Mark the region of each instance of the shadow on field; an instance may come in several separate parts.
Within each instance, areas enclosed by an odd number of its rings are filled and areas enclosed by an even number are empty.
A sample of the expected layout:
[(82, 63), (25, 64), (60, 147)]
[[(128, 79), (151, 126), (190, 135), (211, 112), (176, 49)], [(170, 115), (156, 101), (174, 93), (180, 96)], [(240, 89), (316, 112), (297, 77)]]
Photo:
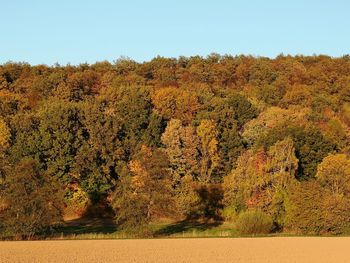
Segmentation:
[(222, 224), (222, 222), (221, 221), (209, 222), (202, 222), (190, 220), (184, 220), (166, 226), (160, 229), (153, 234), (157, 237), (168, 236), (174, 234), (193, 231), (199, 231), (199, 232), (214, 228)]
[(96, 233), (105, 234), (116, 232), (117, 228), (117, 226), (113, 219), (114, 218), (96, 218), (84, 217), (82, 218), (75, 219), (67, 221), (66, 221), (64, 225), (58, 229), (57, 228), (57, 232), (66, 235), (92, 234), (98, 234)]

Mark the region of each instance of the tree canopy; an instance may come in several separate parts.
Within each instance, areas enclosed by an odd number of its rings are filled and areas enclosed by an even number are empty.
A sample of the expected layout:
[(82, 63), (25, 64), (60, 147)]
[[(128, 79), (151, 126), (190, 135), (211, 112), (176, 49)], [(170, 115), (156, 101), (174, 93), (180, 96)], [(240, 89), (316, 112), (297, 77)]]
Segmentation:
[[(157, 57), (147, 62), (140, 63), (124, 57), (112, 63), (104, 62), (93, 64), (45, 66), (10, 62), (0, 65), (0, 215), (6, 217), (6, 226), (0, 227), (15, 230), (10, 224), (17, 215), (14, 209), (27, 209), (28, 213), (21, 217), (22, 235), (39, 232), (59, 221), (61, 214), (84, 209), (102, 203), (114, 209), (117, 223), (126, 227), (147, 226), (153, 221), (163, 217), (182, 219), (194, 216), (230, 220), (246, 218), (253, 221), (258, 217), (273, 223), (272, 231), (321, 232), (340, 232), (349, 225), (345, 219), (348, 215), (350, 134), (350, 61), (348, 57), (333, 58), (326, 56), (279, 56), (273, 59), (263, 57), (218, 55), (214, 54), (207, 57), (198, 56), (173, 58)], [(42, 225), (35, 224), (27, 218), (45, 209), (51, 209), (52, 213), (41, 219)], [(63, 192), (63, 205), (52, 207), (51, 199), (60, 188)], [(23, 195), (24, 199), (9, 210), (8, 204), (17, 200)], [(323, 202), (315, 205), (311, 199), (315, 196)], [(324, 214), (325, 209), (333, 209), (334, 213)], [(34, 194), (39, 204), (33, 208)], [(28, 178), (27, 186), (23, 178)]]

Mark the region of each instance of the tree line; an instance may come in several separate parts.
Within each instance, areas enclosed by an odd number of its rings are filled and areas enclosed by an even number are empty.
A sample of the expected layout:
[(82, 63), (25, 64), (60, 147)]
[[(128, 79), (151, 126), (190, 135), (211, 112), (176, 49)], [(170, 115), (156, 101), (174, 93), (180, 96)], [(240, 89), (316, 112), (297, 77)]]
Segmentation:
[(212, 54), (205, 58), (200, 56), (172, 58), (157, 57), (148, 62), (139, 63), (127, 58), (121, 58), (112, 63), (102, 62), (92, 64), (47, 66), (8, 62), (0, 66), (0, 235), (29, 237), (52, 230), (69, 214), (82, 215), (92, 208), (99, 210), (112, 209), (120, 228), (147, 233), (151, 222), (163, 218), (233, 222), (242, 233), (282, 232), (307, 234), (346, 233), (350, 228), (350, 56), (335, 58), (325, 56), (279, 56), (273, 59), (263, 57), (218, 55)]

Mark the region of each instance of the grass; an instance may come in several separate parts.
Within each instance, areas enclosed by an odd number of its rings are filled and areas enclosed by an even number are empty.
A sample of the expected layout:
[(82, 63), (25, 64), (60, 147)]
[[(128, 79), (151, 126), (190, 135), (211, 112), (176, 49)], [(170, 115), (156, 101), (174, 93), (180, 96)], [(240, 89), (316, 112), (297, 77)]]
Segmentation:
[(154, 235), (157, 237), (219, 237), (238, 236), (233, 225), (227, 223), (217, 222), (211, 222), (189, 221), (180, 221), (178, 222), (170, 222), (166, 224), (155, 224), (154, 231)]
[[(238, 233), (234, 230), (234, 226), (231, 224), (219, 222), (181, 221), (173, 221), (165, 219), (152, 223), (150, 226), (154, 238), (179, 238), (202, 237), (231, 237), (238, 236)], [(119, 229), (112, 219), (108, 218), (81, 218), (78, 219), (67, 221), (52, 234), (46, 237), (46, 239), (76, 239), (80, 240), (85, 239), (120, 239), (133, 238), (133, 235), (123, 230)]]
[[(230, 237), (271, 237), (310, 236), (315, 236), (313, 235), (300, 235), (288, 233), (278, 233), (255, 235), (241, 235), (236, 229), (233, 223), (214, 221), (204, 222), (206, 221), (175, 221), (167, 219), (163, 219), (151, 224), (150, 227), (154, 238), (199, 238)], [(101, 239), (126, 239), (135, 238), (135, 235), (119, 228), (111, 218), (80, 218), (65, 222), (65, 224), (60, 227), (53, 233), (42, 238), (45, 239), (78, 240)], [(349, 236), (349, 233), (348, 233), (340, 236)]]

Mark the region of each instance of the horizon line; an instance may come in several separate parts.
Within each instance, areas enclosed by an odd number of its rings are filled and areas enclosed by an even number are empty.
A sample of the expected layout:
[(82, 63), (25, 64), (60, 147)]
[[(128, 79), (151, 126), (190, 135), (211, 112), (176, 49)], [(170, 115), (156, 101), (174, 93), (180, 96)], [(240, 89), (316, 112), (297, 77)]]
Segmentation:
[(238, 57), (250, 57), (258, 59), (264, 58), (267, 59), (274, 60), (280, 57), (328, 57), (334, 59), (339, 59), (344, 58), (350, 56), (350, 53), (346, 53), (342, 55), (337, 56), (333, 56), (328, 54), (322, 53), (305, 54), (299, 53), (295, 54), (285, 53), (282, 52), (278, 54), (273, 56), (265, 55), (259, 55), (246, 53), (232, 54), (227, 53), (221, 54), (216, 52), (212, 52), (206, 55), (187, 55), (169, 56), (157, 55), (149, 59), (141, 60), (143, 59), (135, 59), (129, 56), (121, 55), (115, 59), (105, 59), (97, 60), (93, 62), (87, 62), (89, 61), (74, 63), (70, 62), (62, 63), (58, 62), (48, 63), (33, 63), (23, 60), (9, 60), (0, 62), (0, 66), (8, 64), (20, 64), (34, 66), (42, 66), (55, 67), (59, 66), (63, 67), (68, 66), (75, 66), (88, 65), (90, 66), (101, 63), (105, 63), (116, 64), (120, 60), (129, 60), (141, 64), (150, 62), (158, 58), (175, 59), (186, 58), (191, 59), (189, 58), (199, 57), (203, 59), (207, 59), (212, 56), (227, 57), (237, 58)]

